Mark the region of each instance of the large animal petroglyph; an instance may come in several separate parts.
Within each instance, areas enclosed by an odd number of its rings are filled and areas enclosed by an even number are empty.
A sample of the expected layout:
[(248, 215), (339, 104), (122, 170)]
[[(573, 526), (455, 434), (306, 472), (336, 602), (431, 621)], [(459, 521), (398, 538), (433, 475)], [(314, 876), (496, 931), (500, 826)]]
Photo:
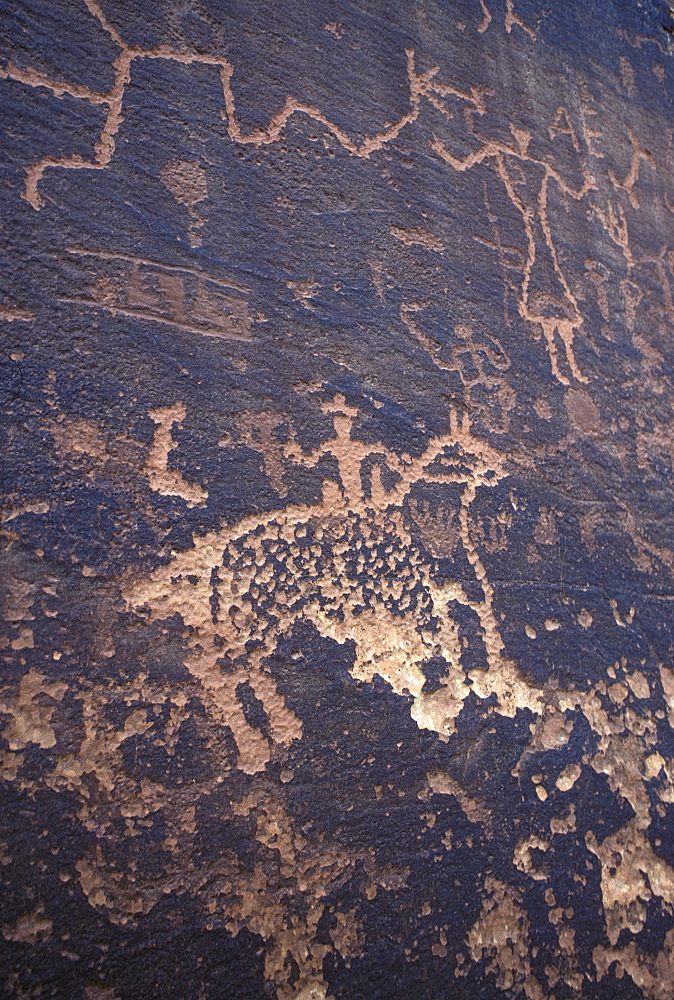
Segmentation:
[[(588, 686), (539, 686), (526, 679), (505, 653), (482, 549), (488, 541), (475, 502), (508, 477), (505, 457), (474, 434), (467, 419), (452, 416), (449, 429), (413, 456), (358, 439), (359, 411), (338, 394), (321, 405), (334, 434), (312, 451), (304, 452), (291, 432), (284, 441), (264, 433), (263, 460), (278, 484), (292, 468), (321, 470), (322, 498), (313, 504), (283, 506), (194, 538), (191, 546), (148, 575), (130, 572), (121, 580), (122, 603), (140, 619), (179, 627), (187, 638), (183, 658), (191, 680), (176, 687), (141, 674), (125, 688), (124, 724), (113, 724), (109, 712), (116, 695), (81, 679), (70, 691), (82, 705), (83, 737), (77, 750), (58, 753), (43, 779), (47, 788), (76, 795), (78, 819), (95, 839), (77, 862), (77, 879), (91, 905), (121, 927), (139, 920), (170, 892), (192, 893), (208, 909), (210, 925), (237, 937), (245, 927), (265, 941), (265, 976), (283, 1000), (320, 1000), (329, 996), (323, 961), (334, 951), (348, 962), (362, 954), (368, 939), (356, 913), (336, 907), (334, 895), (347, 877), (361, 902), (401, 884), (406, 875), (386, 867), (370, 850), (354, 850), (298, 827), (281, 789), (268, 776), (268, 764), (283, 765), (293, 744), (303, 738), (301, 718), (286, 704), (272, 673), (276, 645), (300, 623), (349, 648), (352, 677), (368, 685), (377, 675), (409, 702), (414, 723), (453, 746), (460, 714), (471, 692), (484, 707), (485, 718), (514, 718), (519, 710), (529, 710), (531, 736), (514, 770), (502, 778), (535, 790), (534, 802), (571, 798), (567, 807), (513, 845), (513, 884), (485, 873), (481, 911), (460, 947), (459, 978), (484, 957), (499, 987), (539, 1000), (547, 994), (532, 966), (533, 933), (517, 878), (548, 886), (545, 899), (556, 942), (546, 970), (548, 989), (560, 981), (581, 995), (584, 978), (575, 941), (573, 910), (558, 906), (547, 866), (576, 833), (577, 815), (572, 790), (587, 771), (603, 776), (634, 817), (601, 841), (590, 828), (584, 839), (588, 855), (598, 858), (608, 946), (595, 949), (593, 960), (599, 977), (617, 965), (642, 983), (645, 997), (668, 1000), (657, 978), (672, 960), (667, 944), (651, 958), (623, 940), (621, 932), (640, 933), (649, 908), (667, 914), (674, 903), (674, 870), (651, 846), (651, 799), (655, 786), (657, 815), (674, 799), (674, 769), (659, 749), (658, 726), (649, 709), (656, 681), (625, 661), (615, 663)], [(5, 778), (18, 781), (27, 746), (56, 747), (58, 714), (70, 687), (31, 668), (13, 696), (3, 695), (0, 707), (11, 719), (2, 731), (8, 746), (2, 760)], [(193, 715), (196, 694), (206, 710), (199, 727), (217, 769), (176, 787), (132, 773), (124, 763), (132, 741), (151, 737), (159, 714), (165, 718), (159, 744), (173, 757), (184, 725)], [(194, 803), (220, 794), (223, 822), (251, 822), (262, 859), (249, 871), (227, 847), (205, 868), (198, 861), (199, 831)], [(192, 504), (204, 501), (204, 492), (167, 472), (171, 426), (186, 416), (184, 405), (151, 412), (156, 429), (148, 460), (140, 469), (154, 490)], [(471, 824), (490, 842), (497, 833), (491, 808), (443, 770), (428, 770), (422, 801), (455, 800)], [(160, 878), (123, 862), (122, 846), (151, 828), (161, 815), (163, 866)], [(563, 752), (585, 724), (592, 731), (594, 749), (566, 766), (554, 783), (535, 772), (542, 755)], [(268, 724), (258, 727), (246, 716), (243, 689), (250, 687), (261, 704)], [(674, 704), (672, 673), (664, 664), (660, 670), (663, 706)], [(223, 731), (233, 735), (237, 749), (233, 764), (220, 759)], [(480, 634), (467, 644), (459, 626), (466, 612), (473, 616)], [(445, 669), (427, 691), (425, 667), (431, 658)], [(19, 650), (33, 647), (33, 631), (25, 625), (13, 645)], [(625, 629), (634, 619), (634, 609), (622, 616), (613, 601), (616, 628)], [(230, 784), (237, 770), (248, 776), (247, 791)], [(326, 918), (332, 922), (329, 946), (317, 929)], [(448, 931), (441, 930), (436, 953), (446, 950)], [(589, 629), (592, 618), (585, 612), (579, 626)], [(16, 607), (32, 604), (19, 593)], [(243, 418), (243, 437), (252, 422)]]
[(674, 134), (665, 122), (672, 44), (650, 16), (654, 0), (632, 7), (614, 0), (596, 61), (577, 25), (599, 22), (594, 6), (501, 0), (386, 5), (389, 33), (379, 49), (380, 4), (356, 3), (358, 17), (264, 1), (144, 0), (137, 9), (109, 0), (58, 0), (42, 12), (54, 35), (22, 29), (43, 7), (37, 0), (11, 22), (0, 84), (20, 122), (9, 130), (6, 247), (13, 282), (0, 306), (10, 344), (5, 355), (9, 498), (3, 516), (0, 749), (3, 809), (0, 991), (11, 997), (329, 1000), (508, 996), (515, 1000), (596, 1000), (607, 995), (674, 1000), (672, 572), (672, 223)]
[[(234, 526), (196, 539), (193, 548), (176, 555), (148, 579), (127, 581), (124, 592), (130, 608), (148, 607), (153, 617), (166, 618), (177, 613), (193, 631), (188, 666), (201, 682), (216, 713), (235, 733), (242, 768), (251, 774), (263, 769), (271, 754), (268, 739), (247, 722), (236, 694), (238, 686), (248, 680), (271, 720), (271, 744), (285, 745), (301, 736), (301, 724), (284, 705), (264, 664), (278, 637), (300, 620), (311, 621), (324, 636), (355, 645), (354, 677), (369, 681), (378, 673), (397, 694), (413, 695), (412, 715), (418, 725), (447, 737), (469, 691), (466, 674), (481, 697), (497, 694), (499, 710), (509, 715), (524, 705), (535, 708), (538, 698), (503, 654), (503, 644), (493, 610), (493, 592), (477, 547), (470, 511), (479, 489), (492, 487), (505, 476), (503, 456), (472, 434), (467, 418), (452, 417), (449, 433), (431, 440), (420, 456), (400, 455), (382, 447), (371, 447), (351, 435), (357, 411), (341, 397), (323, 407), (334, 421), (335, 437), (307, 456), (293, 440), (285, 448), (286, 458), (311, 468), (324, 458), (336, 461), (337, 479), (325, 479), (321, 505), (288, 508), (248, 518)], [(441, 508), (446, 531), (454, 535), (452, 549), (463, 549), (474, 579), (443, 578), (413, 519), (423, 501), (409, 504), (414, 485), (424, 482), (458, 488), (458, 498)], [(486, 668), (477, 665), (476, 649), (465, 653), (451, 606), (462, 606), (477, 616)], [(423, 661), (434, 656), (444, 658), (448, 669), (438, 690), (424, 692)], [(437, 543), (437, 533), (429, 532), (431, 548)]]

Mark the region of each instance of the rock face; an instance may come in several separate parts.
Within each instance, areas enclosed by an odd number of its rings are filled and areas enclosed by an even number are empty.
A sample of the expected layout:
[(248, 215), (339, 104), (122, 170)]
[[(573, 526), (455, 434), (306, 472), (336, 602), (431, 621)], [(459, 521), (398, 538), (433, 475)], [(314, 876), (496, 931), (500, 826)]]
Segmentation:
[(661, 0), (311, 0), (32, 0), (6, 10), (1, 63), (4, 286), (0, 300), (4, 479), (0, 733), (2, 788), (2, 996), (60, 1000), (498, 1000), (671, 1000), (674, 996), (674, 218), (673, 15)]

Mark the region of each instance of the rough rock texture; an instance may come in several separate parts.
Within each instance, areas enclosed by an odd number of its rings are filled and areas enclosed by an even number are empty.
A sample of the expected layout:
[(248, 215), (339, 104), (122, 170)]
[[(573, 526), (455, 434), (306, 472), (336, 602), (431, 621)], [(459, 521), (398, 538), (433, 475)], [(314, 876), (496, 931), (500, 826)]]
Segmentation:
[(26, 0), (5, 5), (0, 59), (3, 166), (2, 390), (4, 483), (0, 720), (2, 997), (45, 1000), (494, 1000), (507, 996), (532, 1000), (674, 998), (674, 339), (674, 18), (662, 0)]

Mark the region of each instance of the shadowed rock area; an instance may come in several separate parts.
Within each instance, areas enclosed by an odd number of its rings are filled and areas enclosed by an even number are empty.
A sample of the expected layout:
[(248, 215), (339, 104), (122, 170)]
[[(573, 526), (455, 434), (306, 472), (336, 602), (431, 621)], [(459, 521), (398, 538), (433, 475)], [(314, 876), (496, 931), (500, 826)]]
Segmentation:
[(25, 0), (4, 5), (0, 38), (2, 243), (0, 389), (3, 478), (0, 671), (0, 994), (16, 1000), (674, 1000), (674, 13), (660, 0)]

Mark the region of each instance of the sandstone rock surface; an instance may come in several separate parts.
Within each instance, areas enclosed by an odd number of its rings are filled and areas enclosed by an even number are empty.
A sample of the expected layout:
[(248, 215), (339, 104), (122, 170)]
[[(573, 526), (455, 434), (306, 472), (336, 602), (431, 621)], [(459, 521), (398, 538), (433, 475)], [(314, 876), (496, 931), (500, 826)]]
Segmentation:
[(3, 285), (0, 298), (3, 483), (0, 717), (2, 996), (46, 1000), (468, 1000), (672, 1000), (674, 996), (674, 16), (663, 0), (231, 0), (29, 0), (6, 7), (0, 56)]

